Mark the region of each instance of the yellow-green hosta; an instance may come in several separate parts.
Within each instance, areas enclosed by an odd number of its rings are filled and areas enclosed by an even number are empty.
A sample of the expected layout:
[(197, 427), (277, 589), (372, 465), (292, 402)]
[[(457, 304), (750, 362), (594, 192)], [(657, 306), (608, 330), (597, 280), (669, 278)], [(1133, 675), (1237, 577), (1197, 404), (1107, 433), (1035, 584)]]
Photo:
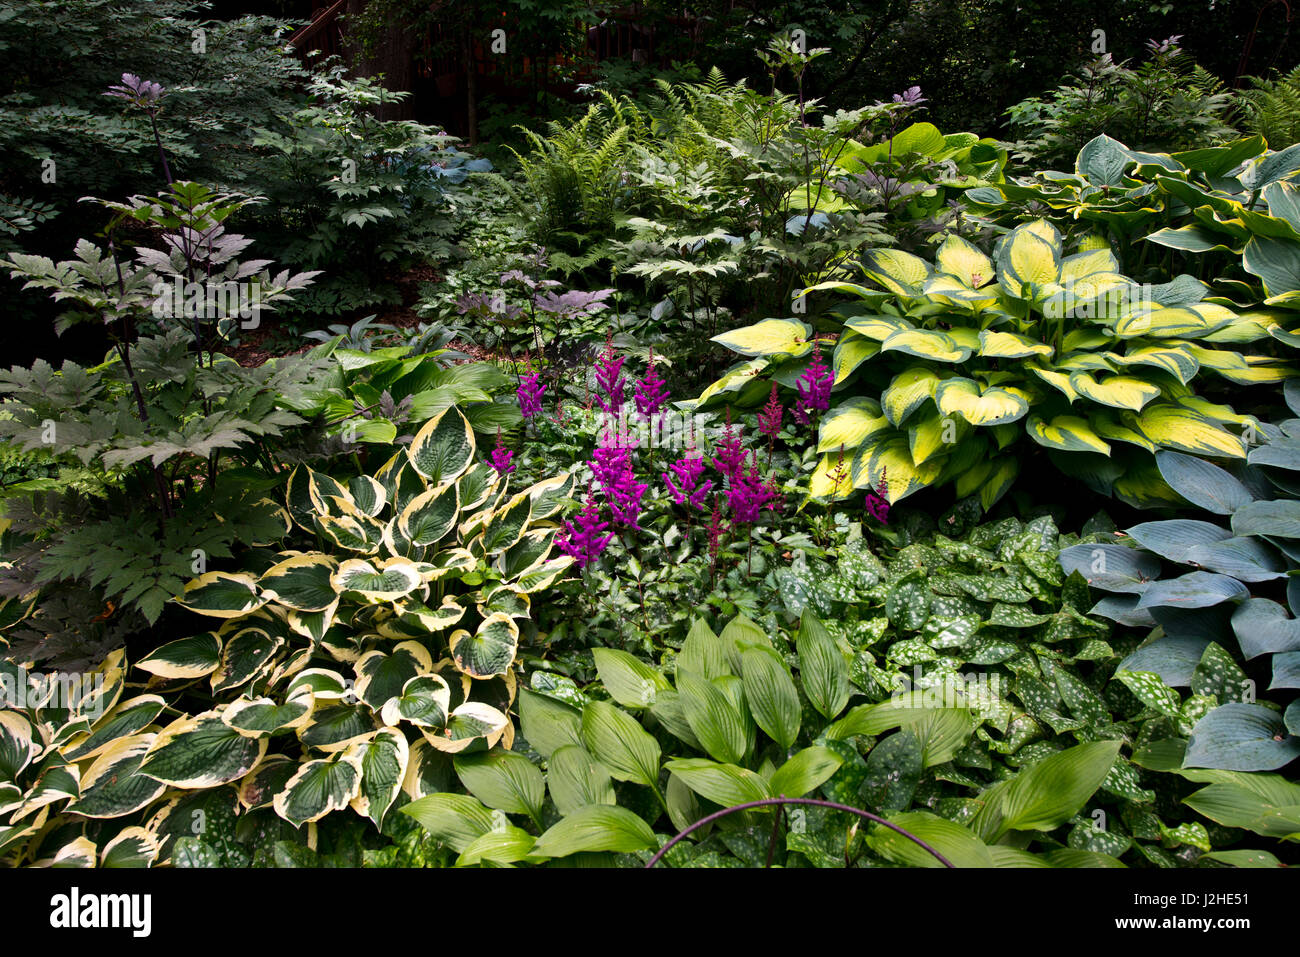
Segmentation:
[[(898, 249), (870, 249), (860, 257), (864, 282), (825, 281), (803, 292), (851, 295), (830, 311), (842, 324), (831, 364), (835, 377), (831, 408), (820, 419), (817, 450), (824, 455), (810, 478), (809, 497), (834, 500), (886, 481), (891, 502), (931, 485), (954, 484), (961, 495), (978, 494), (988, 508), (1014, 484), (1025, 449), (1012, 447), (1025, 439), (1050, 451), (1114, 459), (1116, 476), (1104, 489), (1135, 505), (1166, 503), (1173, 498), (1149, 459), (1160, 448), (1213, 457), (1245, 458), (1242, 429), (1254, 420), (1196, 395), (1193, 385), (1207, 374), (1237, 385), (1280, 382), (1294, 373), (1292, 367), (1268, 355), (1236, 351), (1242, 345), (1270, 338), (1267, 323), (1204, 298), (1208, 287), (1186, 275), (1160, 286), (1140, 286), (1122, 275), (1113, 252), (1094, 238), (1069, 255), (1055, 226), (1040, 218), (1009, 231), (988, 253), (960, 236), (948, 236), (930, 261)], [(812, 328), (799, 319), (770, 319), (716, 338), (749, 361), (703, 392), (700, 403), (728, 400), (742, 404), (767, 395), (767, 376), (788, 380), (810, 352)]]

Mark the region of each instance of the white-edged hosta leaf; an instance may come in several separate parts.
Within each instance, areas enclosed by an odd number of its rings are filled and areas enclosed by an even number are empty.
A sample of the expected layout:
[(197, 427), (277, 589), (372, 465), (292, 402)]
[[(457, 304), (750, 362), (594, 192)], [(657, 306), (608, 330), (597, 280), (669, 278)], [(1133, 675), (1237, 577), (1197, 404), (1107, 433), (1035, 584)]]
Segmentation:
[(408, 768), (409, 748), (405, 736), (398, 730), (386, 728), (379, 731), (372, 737), (353, 746), (355, 755), (359, 757), (362, 776), (359, 792), (350, 802), (352, 809), (371, 820), (377, 828), (382, 829), (385, 819), (399, 795)]
[(280, 704), (267, 697), (251, 699), (245, 698), (232, 703), (221, 714), (222, 721), (235, 730), (249, 737), (260, 737), (299, 728), (307, 722), (313, 709), (313, 700), (311, 696), (303, 695)]
[(459, 409), (453, 406), (437, 414), (420, 429), (406, 450), (412, 467), (433, 485), (454, 482), (473, 462), (476, 446), (472, 427)]
[(249, 737), (225, 723), (218, 712), (210, 711), (194, 716), (177, 718), (158, 734), (139, 768), (141, 773), (176, 788), (193, 789), (216, 787), (242, 778), (262, 759), (267, 749), (267, 739)]
[(157, 798), (167, 788), (163, 783), (139, 773), (140, 764), (157, 737), (152, 733), (143, 733), (116, 740), (104, 750), (81, 775), (81, 795), (66, 809), (80, 815), (92, 818), (112, 818), (124, 816), (142, 808)]
[(333, 574), (331, 582), (337, 592), (354, 592), (370, 601), (389, 601), (402, 598), (421, 586), (423, 581), (418, 564), (404, 558), (394, 557), (375, 562), (361, 559), (349, 559), (343, 562)]
[(445, 729), (437, 733), (422, 729), (425, 739), (436, 749), (452, 755), (469, 749), (491, 748), (503, 737), (509, 724), (509, 718), (500, 711), (484, 703), (471, 701), (461, 704), (450, 713)]
[(257, 580), (251, 575), (216, 571), (207, 573), (186, 584), (183, 596), (176, 599), (177, 604), (197, 613), (220, 618), (236, 618), (248, 614), (266, 603), (267, 599), (258, 593)]
[(310, 554), (291, 557), (272, 566), (260, 576), (259, 581), (263, 596), (289, 608), (304, 612), (319, 612), (329, 607), (336, 601), (338, 596), (331, 580), (337, 564), (332, 557), (320, 554)]
[(399, 695), (390, 699), (382, 706), (381, 719), (386, 725), (395, 726), (402, 721), (406, 721), (418, 727), (440, 729), (446, 726), (450, 709), (450, 687), (440, 674), (414, 676), (403, 686)]
[(222, 642), (213, 631), (166, 643), (147, 654), (135, 663), (135, 667), (165, 679), (190, 679), (204, 677), (219, 667)]
[(511, 667), (518, 649), (519, 627), (509, 615), (497, 612), (490, 615), (482, 621), (473, 635), (463, 628), (452, 633), (449, 640), (449, 649), (458, 669), (473, 678), (485, 679), (503, 674)]
[(157, 858), (160, 851), (159, 842), (155, 835), (142, 827), (135, 826), (124, 829), (105, 845), (100, 855), (100, 866), (107, 868), (149, 868)]
[(352, 752), (338, 752), (326, 758), (303, 762), (273, 799), (272, 806), (279, 816), (296, 827), (319, 820), (331, 812), (348, 806), (360, 792), (362, 777), (361, 759)]

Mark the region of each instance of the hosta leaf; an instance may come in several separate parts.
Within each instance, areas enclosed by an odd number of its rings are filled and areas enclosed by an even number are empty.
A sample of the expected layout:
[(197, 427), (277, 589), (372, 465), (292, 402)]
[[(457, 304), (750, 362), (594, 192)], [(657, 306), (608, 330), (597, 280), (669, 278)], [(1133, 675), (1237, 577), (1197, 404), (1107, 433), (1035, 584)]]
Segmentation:
[(770, 356), (775, 355), (799, 357), (811, 351), (811, 327), (801, 321), (789, 319), (767, 319), (758, 323), (715, 336), (711, 340), (725, 346), (733, 351), (746, 356)]
[(974, 380), (958, 377), (946, 380), (936, 385), (934, 393), (935, 402), (944, 415), (960, 414), (967, 422), (977, 426), (988, 426), (1017, 421), (1029, 411), (1028, 395), (1019, 390), (1012, 390), (993, 387), (982, 389)]
[(381, 829), (401, 790), (409, 762), (409, 748), (406, 737), (399, 731), (385, 727), (368, 740), (356, 745), (355, 754), (359, 757), (362, 776), (359, 792), (350, 802), (352, 809), (371, 820), (377, 828)]
[(235, 781), (245, 776), (266, 755), (267, 739), (248, 737), (225, 723), (217, 712), (207, 712), (196, 716), (178, 718), (159, 733), (140, 766), (141, 773), (171, 786), (186, 789), (210, 788)]
[(1075, 372), (1070, 375), (1070, 386), (1080, 395), (1104, 405), (1138, 411), (1161, 394), (1159, 387), (1138, 378), (1120, 375), (1111, 376), (1099, 381), (1086, 372)]
[(825, 747), (813, 746), (797, 752), (778, 768), (769, 781), (769, 789), (775, 795), (790, 797), (801, 797), (813, 791), (831, 778), (843, 763), (843, 758), (834, 751)]
[(459, 670), (473, 678), (485, 679), (504, 674), (513, 662), (518, 649), (519, 627), (511, 616), (498, 612), (490, 615), (482, 621), (473, 635), (463, 628), (452, 633), (449, 640), (450, 652)]
[(826, 412), (819, 425), (817, 452), (835, 451), (842, 446), (846, 452), (856, 449), (869, 439), (892, 429), (889, 420), (883, 415), (879, 404), (866, 396), (854, 396), (836, 405)]
[(1012, 830), (1051, 830), (1077, 814), (1107, 776), (1118, 755), (1121, 742), (1117, 740), (1102, 740), (1078, 745), (1049, 756), (990, 788), (981, 796), (984, 804), (972, 820), (972, 828), (987, 841), (995, 842)]
[(455, 525), (461, 508), (458, 483), (449, 482), (441, 485), (435, 485), (411, 500), (397, 518), (397, 529), (411, 544), (422, 547), (435, 544), (447, 535)]
[(331, 580), (337, 564), (330, 556), (314, 554), (291, 557), (274, 565), (260, 576), (258, 583), (264, 597), (292, 609), (308, 612), (322, 611), (334, 603), (338, 597)]
[(912, 367), (895, 376), (881, 397), (881, 406), (891, 424), (898, 426), (914, 411), (927, 401), (932, 399), (936, 387), (942, 380), (935, 372), (923, 367)]
[(382, 707), (381, 720), (387, 725), (393, 726), (402, 721), (406, 721), (418, 727), (441, 729), (446, 725), (450, 708), (450, 688), (440, 674), (414, 676), (404, 684), (399, 695), (388, 700)]
[(827, 720), (835, 719), (849, 701), (850, 693), (847, 665), (839, 648), (820, 621), (804, 610), (796, 645), (799, 658), (800, 675), (804, 690), (813, 706)]
[(433, 485), (453, 482), (472, 465), (476, 447), (472, 428), (459, 409), (453, 406), (437, 414), (420, 429), (407, 449), (407, 455), (413, 468)]
[(760, 649), (749, 649), (741, 655), (742, 675), (746, 701), (756, 724), (786, 752), (792, 747), (797, 737), (800, 725), (800, 707), (798, 695), (791, 675), (777, 656)]
[(407, 596), (422, 584), (423, 580), (418, 566), (406, 558), (394, 557), (375, 562), (363, 559), (349, 559), (340, 564), (330, 580), (337, 593), (353, 592), (370, 601), (389, 601)]
[[(923, 841), (957, 867), (989, 868), (996, 865), (990, 851), (978, 836), (965, 826), (925, 811), (916, 811), (891, 815), (889, 821)], [(887, 859), (899, 864), (912, 867), (943, 867), (943, 862), (910, 838), (882, 826), (876, 826), (869, 831), (868, 841), (874, 851)]]
[(1198, 721), (1192, 730), (1183, 764), (1187, 768), (1215, 768), (1233, 771), (1270, 771), (1285, 766), (1300, 755), (1300, 738), (1289, 734), (1279, 713), (1261, 705), (1238, 702), (1230, 702), (1213, 709)]
[(591, 701), (583, 708), (581, 730), (582, 742), (590, 754), (606, 768), (615, 779), (631, 782), (652, 788), (657, 787), (661, 750), (657, 741), (626, 713), (605, 702)]
[(138, 772), (141, 762), (153, 743), (156, 736), (150, 732), (119, 739), (103, 750), (86, 771), (82, 772), (80, 797), (68, 807), (69, 811), (90, 818), (112, 818), (124, 816), (145, 806), (162, 794), (166, 787), (163, 783)]
[(554, 698), (522, 688), (519, 693), (521, 729), (529, 744), (548, 760), (556, 750), (569, 744), (582, 745), (582, 716), (578, 710)]
[(204, 677), (214, 671), (219, 666), (222, 647), (220, 639), (212, 632), (170, 642), (154, 650), (136, 662), (137, 668), (165, 679), (188, 679)]
[(437, 793), (415, 800), (399, 810), (414, 819), (436, 839), (460, 853), (477, 839), (492, 831), (496, 822), (492, 813), (475, 798), (468, 795), (449, 793)]
[(655, 847), (656, 843), (654, 833), (644, 820), (625, 808), (597, 803), (581, 808), (566, 817), (543, 833), (531, 851), (531, 856), (551, 858), (563, 857), (582, 852), (606, 851), (628, 853)]
[(360, 792), (363, 773), (360, 758), (351, 753), (340, 752), (327, 758), (304, 762), (274, 798), (273, 807), (279, 816), (297, 827), (319, 820), (332, 811), (347, 807)]
[(1075, 416), (1061, 415), (1055, 417), (1049, 422), (1036, 415), (1027, 419), (1027, 428), (1031, 438), (1038, 443), (1047, 447), (1069, 452), (1098, 452), (1104, 455), (1110, 455), (1110, 446), (1097, 435), (1086, 419)]
[(671, 689), (671, 685), (661, 672), (647, 665), (633, 655), (620, 650), (604, 648), (595, 648), (593, 654), (598, 674), (605, 689), (616, 702), (626, 708), (646, 708), (653, 704), (658, 691)]
[(725, 764), (736, 764), (742, 760), (748, 744), (744, 718), (715, 684), (679, 667), (677, 678), (677, 689), (687, 722), (707, 753)]
[(545, 795), (545, 782), (540, 770), (521, 754), (510, 751), (494, 751), (486, 754), (458, 755), (454, 761), (456, 773), (467, 790), (488, 807), (515, 814), (525, 814), (539, 820)]
[(571, 814), (583, 807), (596, 804), (613, 805), (617, 803), (610, 775), (580, 745), (565, 745), (555, 750), (551, 756), (547, 774), (547, 782), (552, 798), (561, 814)]
[(688, 787), (699, 795), (724, 807), (728, 807), (773, 797), (772, 790), (760, 775), (732, 764), (715, 762), (705, 759), (678, 759), (667, 762), (666, 767)]
[(235, 618), (248, 614), (266, 603), (267, 598), (258, 593), (257, 582), (251, 575), (220, 572), (209, 572), (188, 583), (182, 597), (176, 599), (176, 603), (197, 613), (220, 618)]
[(1152, 441), (1163, 447), (1189, 453), (1226, 457), (1246, 458), (1246, 451), (1241, 439), (1225, 430), (1208, 418), (1189, 409), (1170, 405), (1155, 405), (1145, 409), (1136, 419), (1137, 428)]

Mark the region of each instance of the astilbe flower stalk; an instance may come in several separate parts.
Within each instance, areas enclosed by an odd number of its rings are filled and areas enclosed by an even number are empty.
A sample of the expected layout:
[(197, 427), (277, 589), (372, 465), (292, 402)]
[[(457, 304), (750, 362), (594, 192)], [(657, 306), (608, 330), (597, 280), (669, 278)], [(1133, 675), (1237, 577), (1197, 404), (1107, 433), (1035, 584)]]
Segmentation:
[(604, 412), (614, 414), (620, 411), (624, 403), (625, 380), (621, 371), (626, 357), (614, 355), (611, 334), (607, 339), (605, 348), (595, 366), (595, 376), (598, 389), (604, 395), (596, 395), (596, 401)]
[(746, 454), (742, 446), (742, 441), (737, 431), (733, 428), (728, 410), (727, 421), (723, 437), (718, 444), (718, 452), (712, 463), (723, 475), (734, 480), (737, 473), (744, 465)]
[(603, 438), (602, 443), (593, 453), (591, 468), (606, 498), (615, 521), (621, 525), (636, 528), (642, 505), (642, 498), (649, 487), (647, 483), (638, 482), (633, 471), (629, 450), (614, 443), (612, 437), (607, 434)]
[(659, 412), (669, 399), (669, 395), (665, 381), (658, 376), (653, 349), (649, 352), (648, 370), (644, 378), (638, 381), (634, 393), (634, 401), (638, 412), (645, 416), (651, 416)]
[(732, 477), (732, 482), (728, 492), (728, 504), (732, 511), (734, 521), (739, 524), (753, 524), (759, 519), (762, 509), (776, 496), (770, 484), (762, 479), (759, 473), (757, 462), (750, 459), (747, 468), (741, 468)]
[(545, 391), (545, 387), (540, 380), (540, 373), (531, 373), (521, 378), (517, 391), (522, 416), (527, 419), (542, 413), (542, 397)]
[(808, 425), (813, 414), (829, 410), (830, 394), (834, 379), (834, 373), (823, 363), (819, 344), (813, 360), (796, 383), (798, 397), (793, 414), (800, 425)]
[(602, 518), (598, 507), (588, 495), (586, 503), (573, 521), (566, 520), (562, 521), (563, 529), (556, 539), (556, 544), (561, 551), (573, 558), (578, 568), (583, 569), (598, 559), (613, 538), (613, 533), (605, 533), (610, 524)]
[(514, 471), (517, 467), (512, 463), (513, 451), (505, 448), (502, 442), (502, 430), (498, 429), (498, 439), (496, 448), (492, 451), (490, 463), (500, 476), (504, 476)]
[(783, 413), (783, 406), (779, 400), (777, 383), (773, 382), (771, 392), (768, 401), (758, 415), (759, 432), (768, 438), (768, 465), (770, 469), (772, 459), (774, 442), (781, 429)]
[(887, 523), (890, 506), (888, 498), (888, 485), (886, 471), (882, 470), (881, 480), (876, 489), (869, 490), (866, 496), (865, 505), (866, 510), (876, 519), (882, 523)]
[(704, 469), (703, 455), (682, 457), (670, 465), (671, 477), (667, 471), (662, 476), (675, 503), (679, 505), (688, 504), (692, 508), (702, 511), (706, 510), (704, 501), (713, 485), (712, 479), (701, 481)]
[(710, 561), (710, 576), (712, 581), (716, 576), (716, 570), (720, 552), (723, 529), (721, 514), (720, 496), (716, 495), (708, 527), (708, 553)]

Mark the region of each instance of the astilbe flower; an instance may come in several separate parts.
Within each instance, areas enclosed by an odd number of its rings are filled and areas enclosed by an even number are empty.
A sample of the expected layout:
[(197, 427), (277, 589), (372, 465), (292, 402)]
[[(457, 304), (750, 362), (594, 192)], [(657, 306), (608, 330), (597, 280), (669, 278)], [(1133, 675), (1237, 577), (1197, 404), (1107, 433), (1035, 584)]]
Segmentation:
[(775, 439), (781, 428), (783, 413), (783, 407), (778, 397), (778, 385), (773, 381), (770, 395), (767, 403), (758, 415), (759, 431), (771, 441)]
[(502, 476), (507, 475), (515, 470), (516, 466), (512, 464), (513, 452), (503, 446), (501, 432), (498, 428), (498, 440), (496, 448), (492, 451), (490, 463), (497, 473)]
[(517, 392), (521, 413), (526, 420), (542, 412), (541, 400), (546, 388), (540, 381), (540, 372), (522, 376)]
[(818, 346), (813, 360), (796, 383), (798, 397), (793, 414), (800, 425), (810, 424), (812, 414), (829, 409), (830, 393), (834, 380), (834, 375), (822, 360), (820, 346)]
[(625, 378), (620, 374), (626, 357), (614, 355), (612, 336), (607, 338), (606, 346), (595, 366), (595, 375), (597, 387), (604, 395), (597, 395), (596, 400), (603, 411), (616, 415), (623, 406), (624, 398)]
[(715, 497), (708, 528), (708, 553), (710, 560), (710, 576), (716, 575), (716, 568), (720, 551), (723, 528), (719, 498)]
[(735, 523), (754, 524), (759, 518), (762, 510), (776, 495), (770, 484), (764, 481), (759, 473), (757, 462), (751, 459), (747, 469), (742, 467), (732, 477), (732, 482), (728, 492), (728, 504), (732, 511)]
[(743, 466), (746, 454), (742, 446), (741, 437), (731, 424), (729, 410), (723, 437), (718, 444), (718, 452), (712, 463), (722, 474), (734, 480), (737, 473)]
[(598, 559), (615, 535), (605, 532), (610, 523), (602, 519), (599, 509), (589, 496), (584, 507), (576, 516), (573, 521), (563, 520), (563, 529), (556, 539), (556, 545), (563, 552), (573, 558), (578, 568), (582, 569)]
[(638, 381), (635, 388), (634, 401), (638, 412), (645, 416), (650, 416), (660, 411), (669, 398), (669, 394), (664, 380), (659, 377), (655, 363), (653, 349), (649, 355), (649, 366), (645, 377)]
[(593, 453), (591, 468), (606, 498), (615, 521), (621, 525), (636, 527), (641, 508), (641, 500), (649, 487), (647, 483), (638, 482), (632, 468), (629, 449), (613, 444), (611, 437), (607, 436)]
[(868, 491), (864, 505), (867, 511), (875, 518), (882, 523), (887, 523), (890, 506), (888, 498), (888, 485), (886, 472), (882, 470), (881, 480), (876, 489)]
[(700, 481), (705, 467), (702, 455), (682, 457), (670, 466), (670, 470), (676, 478), (676, 482), (666, 471), (662, 476), (676, 504), (680, 505), (689, 503), (689, 506), (702, 511), (706, 510), (704, 501), (713, 485), (712, 479)]

